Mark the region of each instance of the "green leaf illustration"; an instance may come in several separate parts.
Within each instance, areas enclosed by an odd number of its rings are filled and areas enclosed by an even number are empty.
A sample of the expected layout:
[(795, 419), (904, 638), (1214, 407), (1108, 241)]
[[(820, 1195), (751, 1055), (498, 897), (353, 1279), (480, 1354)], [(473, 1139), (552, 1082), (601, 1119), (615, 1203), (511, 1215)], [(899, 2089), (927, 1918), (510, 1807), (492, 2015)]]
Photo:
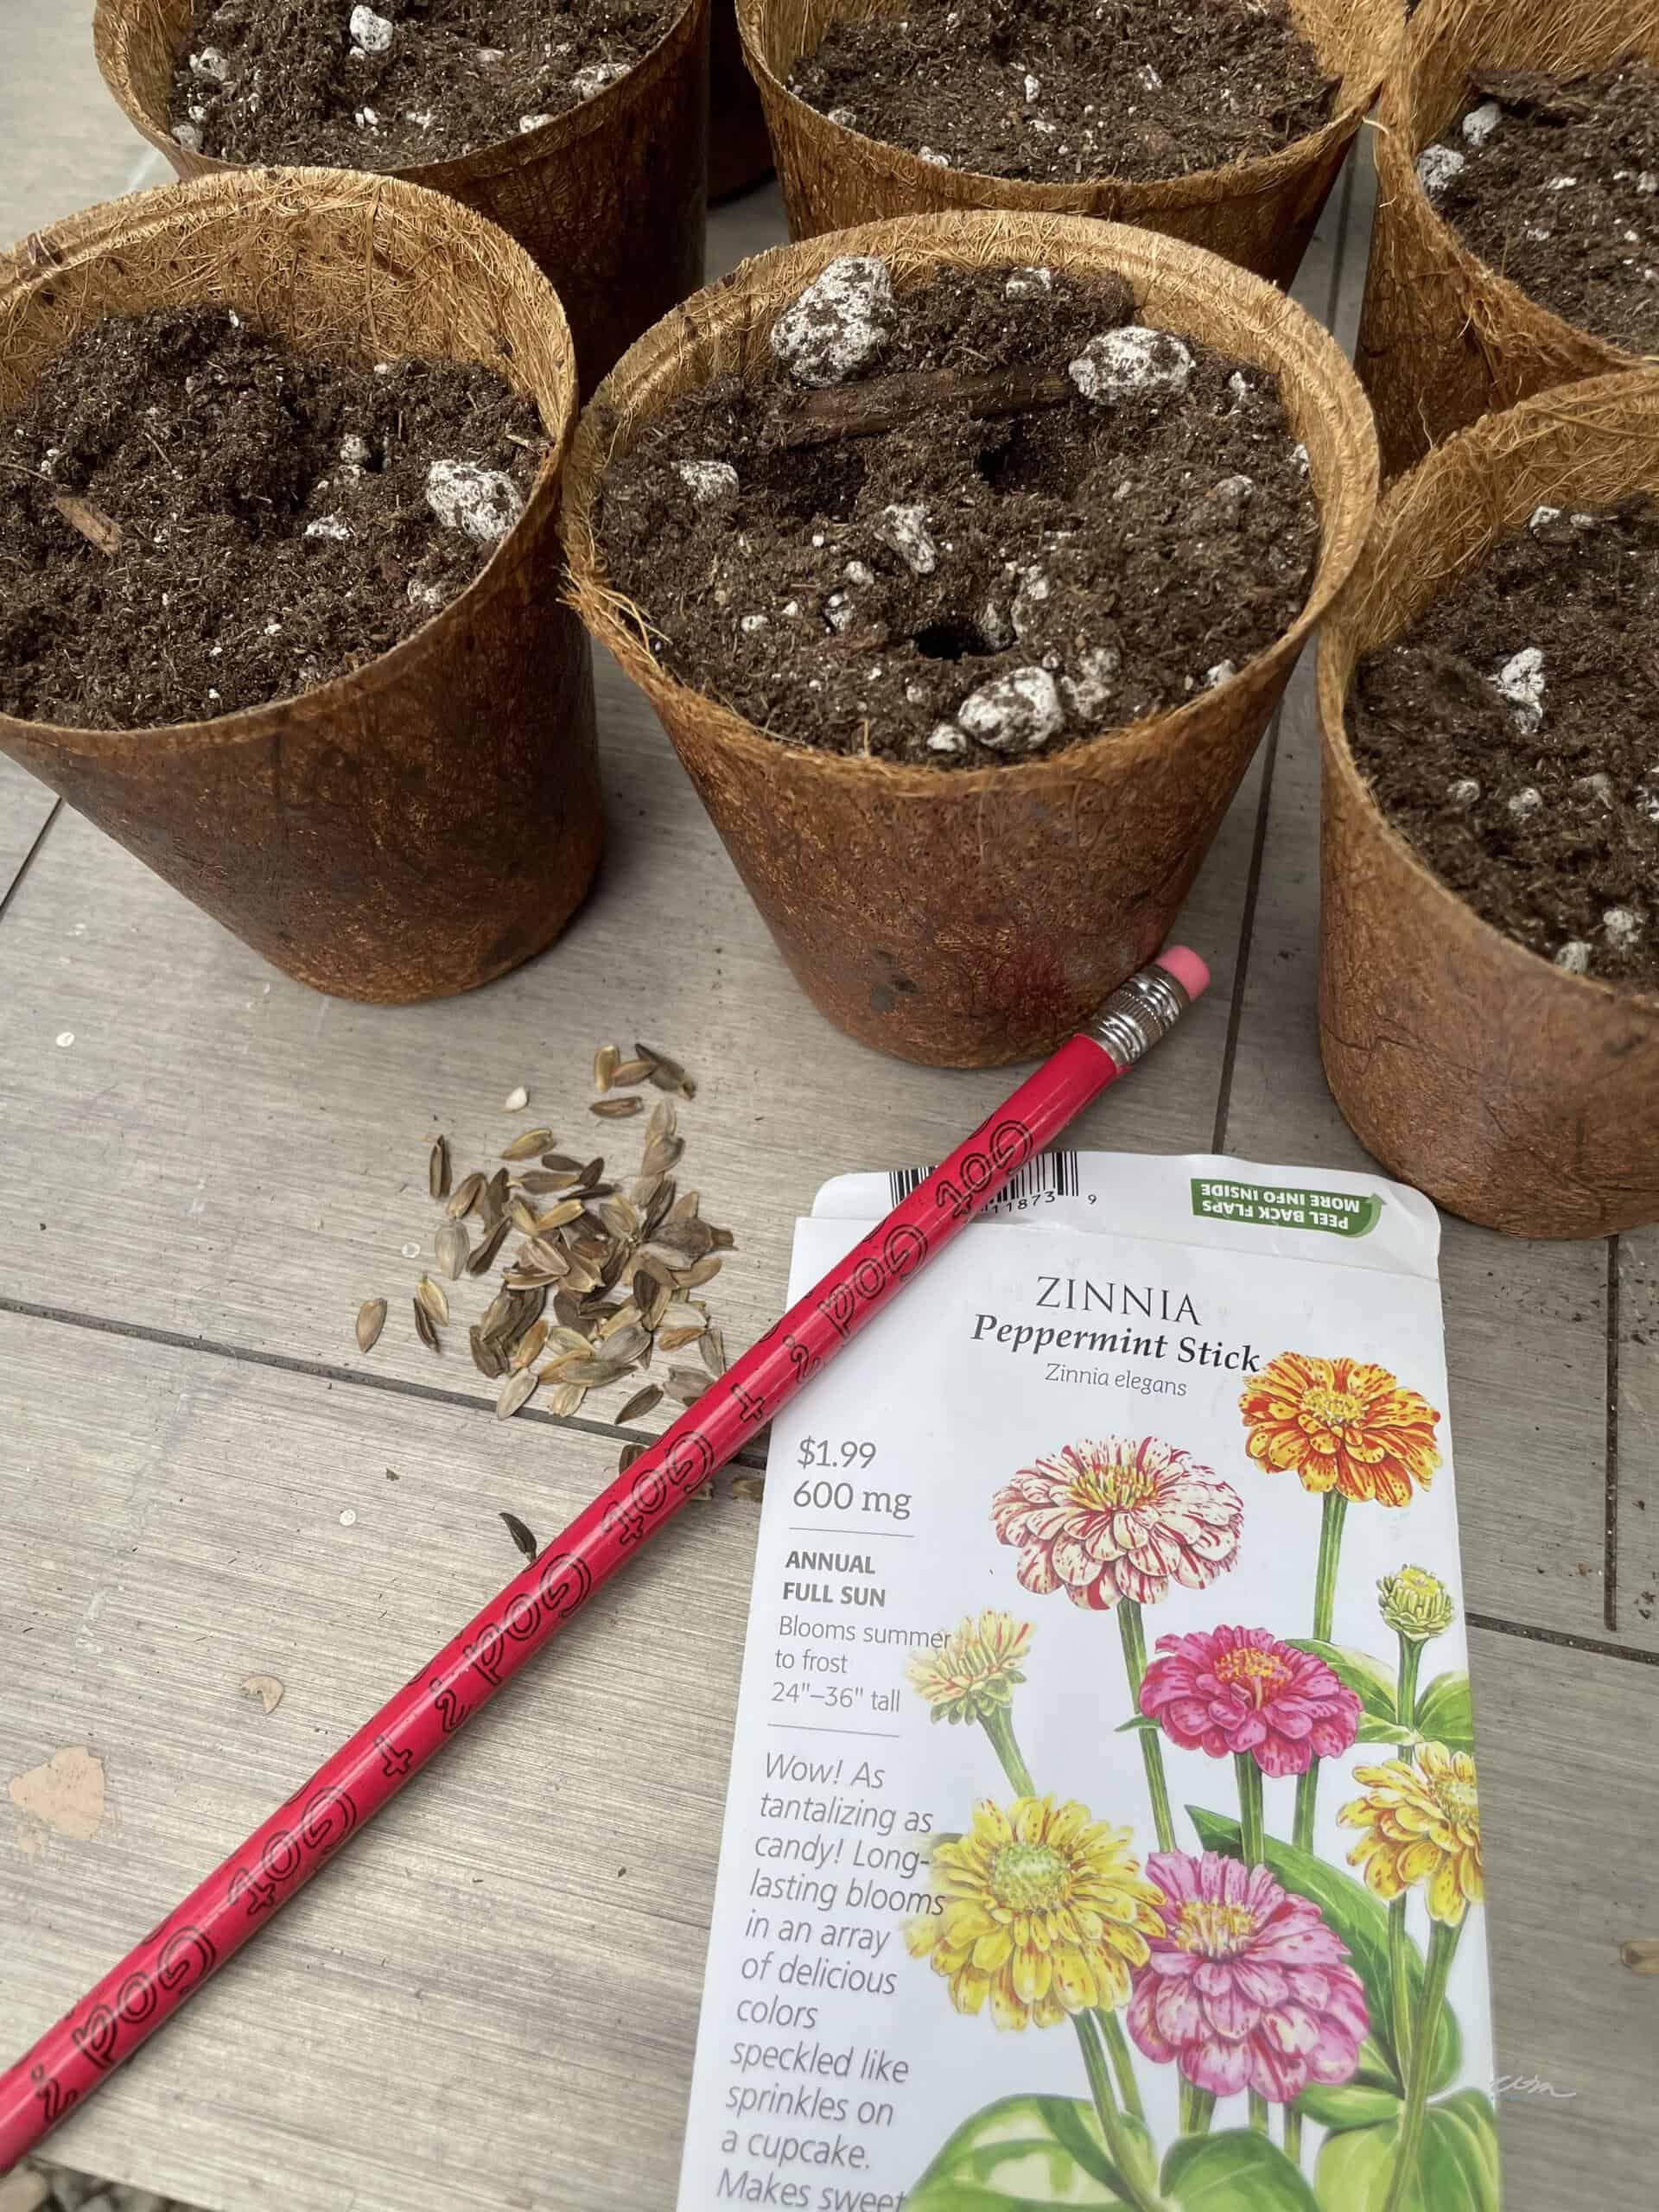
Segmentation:
[(1335, 2132), (1393, 2121), (1402, 2108), (1402, 2097), (1390, 2087), (1364, 2084), (1355, 2080), (1337, 2087), (1311, 2083), (1297, 2100), (1294, 2109), (1329, 2131)]
[(1414, 1717), (1417, 1732), (1426, 1739), (1440, 1743), (1449, 1750), (1473, 1753), (1474, 1736), (1469, 1679), (1465, 1673), (1458, 1671), (1441, 1675), (1432, 1682), (1417, 1700)]
[[(1093, 2107), (1088, 2101), (1028, 2094), (1009, 2097), (988, 2106), (954, 2132), (906, 2199), (906, 2212), (1029, 2212), (1035, 2207), (1121, 2208), (1124, 2204)], [(1155, 2156), (1146, 2131), (1127, 2117), (1122, 2124), (1143, 2150), (1149, 2167)]]
[[(1269, 1838), (1264, 1853), (1269, 1870), (1286, 1889), (1311, 1901), (1348, 1948), (1365, 1990), (1372, 2035), (1392, 2070), (1394, 2088), (1402, 2093), (1404, 2086), (1395, 2031), (1392, 1990), (1389, 1965), (1387, 1909), (1369, 1890), (1346, 1874), (1291, 1845)], [(1460, 2035), (1450, 2005), (1443, 2005), (1429, 2082), (1431, 2094), (1455, 2077), (1461, 2060)], [(1237, 1858), (1243, 1854), (1237, 1821), (1202, 1808), (1187, 1808), (1203, 1848)], [(1408, 1984), (1414, 2013), (1421, 1999), (1424, 1963), (1414, 1943), (1407, 1939)]]
[(1384, 1744), (1393, 1746), (1414, 1744), (1419, 1740), (1419, 1732), (1414, 1728), (1404, 1727), (1396, 1724), (1367, 1717), (1362, 1720), (1357, 1731), (1356, 1740), (1361, 1743)]
[(1122, 1733), (1133, 1732), (1154, 1732), (1160, 1725), (1155, 1716), (1137, 1714), (1118, 1726), (1115, 1732)]
[[(1493, 2108), (1484, 2094), (1471, 2088), (1427, 2109), (1416, 2172), (1400, 2199), (1397, 2212), (1500, 2212), (1499, 2147)], [(1398, 2145), (1399, 2124), (1391, 2122), (1329, 2135), (1320, 2150), (1316, 2173), (1317, 2202), (1321, 2212), (1383, 2212), (1393, 2177)]]
[(1160, 2184), (1164, 2197), (1180, 2212), (1320, 2212), (1315, 2194), (1297, 2167), (1263, 2134), (1243, 2129), (1181, 2139), (1172, 2147), (1165, 2161)]
[(1359, 1698), (1363, 1713), (1371, 1719), (1393, 1725), (1397, 1718), (1394, 1669), (1371, 1654), (1313, 1638), (1287, 1638), (1293, 1648), (1318, 1657), (1332, 1669), (1342, 1683)]

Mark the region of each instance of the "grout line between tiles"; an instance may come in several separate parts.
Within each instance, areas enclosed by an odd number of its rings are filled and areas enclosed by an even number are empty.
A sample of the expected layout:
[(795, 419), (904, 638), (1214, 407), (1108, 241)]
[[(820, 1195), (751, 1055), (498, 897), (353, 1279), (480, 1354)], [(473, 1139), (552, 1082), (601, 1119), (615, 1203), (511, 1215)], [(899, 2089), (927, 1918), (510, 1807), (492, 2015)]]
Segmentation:
[(31, 868), (48, 833), (62, 810), (63, 802), (60, 799), (55, 801), (3, 893), (0, 894), (0, 921), (3, 918), (17, 892)]

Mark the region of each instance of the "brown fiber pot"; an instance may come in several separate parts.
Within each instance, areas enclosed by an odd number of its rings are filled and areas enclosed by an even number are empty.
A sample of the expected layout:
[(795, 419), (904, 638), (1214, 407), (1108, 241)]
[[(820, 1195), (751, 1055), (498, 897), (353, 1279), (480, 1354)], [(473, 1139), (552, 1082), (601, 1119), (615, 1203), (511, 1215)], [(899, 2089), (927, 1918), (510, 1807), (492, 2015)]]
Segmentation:
[(1425, 0), (1411, 20), (1398, 66), (1385, 87), (1375, 133), (1379, 188), (1357, 362), (1375, 408), (1385, 479), (1413, 465), (1434, 444), (1484, 414), (1551, 387), (1635, 366), (1642, 357), (1573, 326), (1535, 301), (1479, 258), (1436, 212), (1416, 177), (1416, 157), (1453, 124), (1465, 102), (1466, 71), (1479, 64), (1575, 74), (1605, 67), (1630, 48), (1659, 60), (1659, 0)]
[(552, 288), (512, 240), (452, 200), (397, 181), (333, 169), (228, 173), (92, 208), (0, 257), (0, 420), (15, 410), (46, 363), (99, 316), (178, 305), (225, 304), (310, 354), (360, 362), (403, 354), (492, 365), (538, 404), (553, 448), (517, 525), (468, 589), (391, 652), (300, 696), (208, 721), (118, 733), (0, 719), (0, 747), (283, 971), (325, 992), (398, 1003), (455, 993), (502, 974), (551, 942), (585, 895), (602, 847), (590, 658), (580, 626), (560, 603), (557, 494), (577, 399), (570, 339)]
[[(582, 390), (591, 390), (634, 338), (702, 282), (708, 114), (709, 0), (686, 0), (683, 11), (658, 43), (625, 79), (533, 131), (475, 149), (465, 156), (395, 171), (398, 178), (449, 195), (491, 219), (519, 242), (552, 279), (574, 334)], [(174, 60), (191, 23), (194, 0), (97, 0), (93, 40), (105, 83), (132, 124), (186, 178), (241, 168), (180, 147), (167, 123)]]
[(709, 193), (711, 201), (722, 200), (756, 186), (772, 171), (772, 156), (759, 93), (746, 66), (732, 0), (712, 0), (710, 22), (710, 124), (709, 153)]
[[(1141, 182), (1103, 176), (1062, 185), (1009, 180), (931, 165), (910, 151), (834, 123), (785, 89), (785, 80), (801, 55), (816, 50), (830, 22), (904, 14), (906, 0), (736, 0), (740, 29), (766, 111), (792, 236), (798, 239), (885, 216), (967, 209), (1077, 214), (1121, 221), (1197, 244), (1283, 285), (1293, 280), (1334, 179), (1397, 48), (1402, 21), (1399, 0), (1290, 0), (1290, 11), (1329, 73), (1342, 79), (1336, 116), (1323, 130), (1271, 156), (1174, 179)], [(895, 31), (895, 48), (902, 60), (903, 35)]]
[(1354, 669), (1363, 655), (1402, 633), (1427, 603), (1543, 502), (1578, 507), (1659, 489), (1659, 373), (1638, 372), (1586, 382), (1488, 417), (1438, 448), (1387, 494), (1351, 588), (1321, 633), (1318, 689), (1324, 744), (1320, 1024), (1324, 1069), (1338, 1107), (1363, 1143), (1384, 1166), (1459, 1215), (1510, 1233), (1537, 1237), (1599, 1237), (1659, 1219), (1659, 1001), (1566, 973), (1489, 925), (1430, 873), (1379, 810), (1349, 747), (1344, 716)]
[[(651, 698), (787, 962), (820, 1011), (861, 1041), (929, 1065), (988, 1065), (1034, 1055), (1056, 1043), (1162, 944), (1313, 623), (1329, 607), (1353, 567), (1374, 510), (1376, 467), (1373, 428), (1357, 378), (1329, 334), (1272, 286), (1196, 248), (1141, 231), (1065, 217), (976, 214), (904, 218), (766, 252), (674, 312), (633, 347), (584, 412), (567, 477), (564, 518), (573, 581), (583, 619)], [(1322, 523), (1320, 554), (1308, 601), (1292, 629), (1231, 680), (1172, 712), (1087, 741), (1056, 757), (959, 773), (797, 747), (670, 676), (643, 642), (639, 613), (608, 589), (593, 525), (604, 467), (677, 395), (721, 373), (759, 371), (776, 315), (838, 254), (884, 255), (900, 293), (945, 269), (1039, 263), (1081, 274), (1113, 270), (1128, 279), (1147, 319), (1276, 372), (1295, 435), (1306, 442)]]

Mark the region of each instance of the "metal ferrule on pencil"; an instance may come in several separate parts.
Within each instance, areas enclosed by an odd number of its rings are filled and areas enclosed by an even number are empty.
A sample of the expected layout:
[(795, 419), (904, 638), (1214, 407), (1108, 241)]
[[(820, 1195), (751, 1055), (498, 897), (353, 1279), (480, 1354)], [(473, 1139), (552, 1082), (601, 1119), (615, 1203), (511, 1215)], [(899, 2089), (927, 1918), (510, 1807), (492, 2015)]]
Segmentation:
[(1082, 1033), (1102, 1046), (1121, 1068), (1136, 1062), (1175, 1026), (1192, 1002), (1186, 989), (1166, 970), (1154, 963), (1138, 971), (1111, 994), (1084, 1027)]

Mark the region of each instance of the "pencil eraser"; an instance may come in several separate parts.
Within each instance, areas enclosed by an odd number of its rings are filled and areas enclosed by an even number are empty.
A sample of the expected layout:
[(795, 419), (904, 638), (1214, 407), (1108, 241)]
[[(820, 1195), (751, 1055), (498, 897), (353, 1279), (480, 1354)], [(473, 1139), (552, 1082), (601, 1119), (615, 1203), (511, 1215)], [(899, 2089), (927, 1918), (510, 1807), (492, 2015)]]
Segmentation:
[(1197, 953), (1184, 946), (1168, 946), (1159, 954), (1155, 963), (1162, 968), (1182, 987), (1190, 1000), (1195, 1001), (1207, 989), (1211, 978), (1207, 964)]

